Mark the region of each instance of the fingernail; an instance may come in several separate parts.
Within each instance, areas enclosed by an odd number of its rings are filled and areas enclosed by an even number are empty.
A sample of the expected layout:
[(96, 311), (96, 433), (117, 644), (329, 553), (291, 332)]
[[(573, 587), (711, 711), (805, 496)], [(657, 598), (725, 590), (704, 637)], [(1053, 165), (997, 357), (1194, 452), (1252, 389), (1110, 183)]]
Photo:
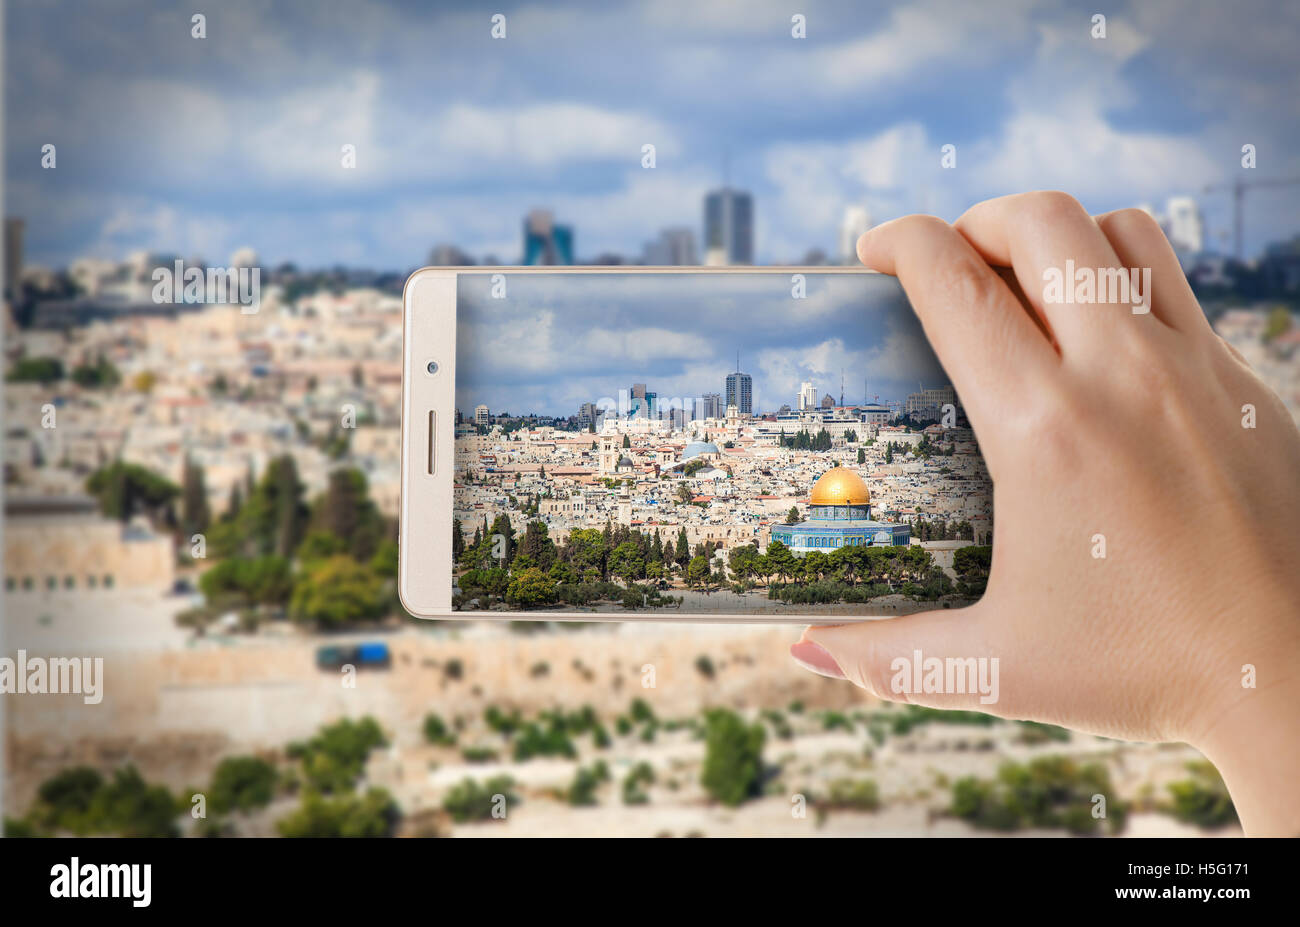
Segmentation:
[(793, 659), (804, 668), (820, 675), (836, 679), (843, 679), (847, 678), (829, 652), (814, 642), (807, 640), (801, 640), (791, 646), (790, 652)]

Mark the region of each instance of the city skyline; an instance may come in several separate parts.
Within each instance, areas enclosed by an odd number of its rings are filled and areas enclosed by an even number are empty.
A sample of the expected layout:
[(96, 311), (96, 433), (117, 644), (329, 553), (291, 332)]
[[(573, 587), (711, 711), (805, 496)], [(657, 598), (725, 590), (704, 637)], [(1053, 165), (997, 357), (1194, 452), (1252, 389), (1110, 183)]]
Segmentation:
[[(606, 406), (595, 400), (585, 401), (569, 414), (537, 412), (533, 410), (507, 407), (492, 409), (485, 403), (478, 403), (469, 411), (458, 409), (464, 421), (487, 425), (489, 421), (479, 421), (478, 411), (486, 409), (488, 419), (507, 417), (511, 419), (553, 419), (558, 422), (572, 419), (584, 425), (594, 423), (609, 410), (626, 420), (641, 418), (669, 420), (675, 410), (685, 408), (686, 422), (725, 417), (729, 406), (718, 392), (701, 391), (698, 395), (672, 398), (684, 400), (690, 404), (669, 406), (657, 401), (657, 393), (648, 391), (651, 402), (648, 416), (641, 411), (635, 391), (623, 386), (597, 397), (603, 400), (614, 399), (617, 404)], [(771, 408), (753, 408), (748, 412), (737, 412), (759, 418), (764, 416), (810, 412), (822, 413), (836, 409), (851, 409), (872, 406), (906, 406), (902, 397), (871, 395), (859, 399), (847, 397), (841, 402), (836, 401), (833, 393), (822, 393), (819, 406), (802, 409), (785, 402)], [(934, 388), (919, 383), (917, 389), (908, 397), (918, 395)]]
[(675, 276), (630, 273), (597, 276), (510, 274), (506, 299), (492, 299), (489, 275), (466, 275), (458, 283), (457, 406), (465, 415), (481, 403), (493, 410), (569, 418), (584, 404), (613, 399), (637, 382), (657, 394), (661, 409), (674, 397), (697, 399), (716, 392), (726, 398), (725, 378), (735, 372), (737, 351), (743, 372), (753, 377), (752, 411), (774, 411), (794, 403), (803, 380), (838, 384), (844, 370), (853, 374), (852, 383), (869, 382), (872, 394), (902, 399), (921, 383), (936, 385), (949, 383), (895, 279), (867, 274), (827, 273), (806, 276), (807, 298), (792, 299), (790, 279), (783, 275), (744, 274)]
[[(919, 210), (951, 219), (977, 200), (1019, 189), (1065, 188), (1094, 212), (1194, 194), (1201, 199), (1206, 246), (1231, 251), (1232, 194), (1206, 185), (1300, 174), (1287, 36), (1300, 29), (1300, 9), (1268, 7), (1269, 17), (1215, 4), (1121, 3), (1107, 11), (1108, 38), (1090, 36), (1092, 9), (1077, 3), (1007, 0), (1003, 12), (948, 3), (890, 4), (870, 15), (838, 0), (807, 6), (807, 39), (793, 40), (786, 7), (683, 9), (663, 4), (601, 9), (574, 2), (508, 12), (508, 38), (491, 39), (489, 15), (437, 9), (410, 16), (404, 4), (375, 1), (346, 36), (314, 5), (226, 5), (206, 40), (190, 39), (189, 9), (146, 6), (17, 5), (7, 15), (6, 214), (25, 219), (28, 263), (58, 268), (81, 256), (116, 257), (139, 250), (220, 256), (250, 245), (271, 264), (413, 269), (441, 242), (476, 258), (518, 259), (520, 217), (542, 206), (575, 231), (580, 261), (608, 253), (636, 256), (665, 229), (689, 227), (701, 262), (708, 248), (701, 210), (705, 195), (726, 185), (752, 194), (756, 263), (795, 263), (811, 249), (838, 256), (846, 207), (866, 206), (874, 223)], [(1246, 195), (1245, 254), (1294, 235), (1300, 187)], [(986, 102), (978, 112), (952, 102), (955, 85)], [(1241, 168), (1244, 142), (1258, 152), (1258, 172)], [(42, 145), (57, 147), (58, 169), (41, 168)], [(356, 168), (340, 167), (342, 145), (355, 146)], [(955, 169), (940, 167), (942, 147), (955, 146)], [(131, 41), (104, 41), (129, 21)], [(437, 61), (437, 97), (428, 96), (431, 61)], [(642, 167), (646, 144), (655, 146), (654, 168)], [(692, 251), (681, 239), (656, 253)], [(577, 53), (598, 44), (602, 57)]]

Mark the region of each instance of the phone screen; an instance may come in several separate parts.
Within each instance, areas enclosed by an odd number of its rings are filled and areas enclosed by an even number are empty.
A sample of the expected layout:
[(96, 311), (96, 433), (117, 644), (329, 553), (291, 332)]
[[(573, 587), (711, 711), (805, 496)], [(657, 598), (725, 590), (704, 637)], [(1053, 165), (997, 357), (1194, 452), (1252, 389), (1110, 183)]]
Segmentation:
[(833, 271), (793, 273), (464, 274), (458, 278), (452, 606), (459, 611), (606, 612), (668, 616), (891, 615), (972, 601), (982, 594), (988, 573), (992, 526), (991, 482), (961, 404), (894, 277)]

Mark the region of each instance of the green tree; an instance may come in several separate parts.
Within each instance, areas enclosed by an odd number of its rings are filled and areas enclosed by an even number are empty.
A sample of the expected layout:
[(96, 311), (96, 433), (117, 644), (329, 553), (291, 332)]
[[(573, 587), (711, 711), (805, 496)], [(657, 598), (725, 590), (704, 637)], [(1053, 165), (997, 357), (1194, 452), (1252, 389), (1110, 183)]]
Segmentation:
[(397, 541), (391, 538), (385, 538), (369, 561), (369, 565), (376, 575), (387, 580), (396, 580), (399, 566), (399, 551)]
[(576, 529), (570, 533), (566, 546), (566, 558), (580, 574), (593, 570), (603, 577), (605, 568), (606, 542), (604, 535), (599, 529)]
[(132, 765), (116, 771), (113, 777), (96, 795), (89, 812), (93, 832), (128, 837), (170, 837), (179, 835), (175, 821), (178, 809), (177, 801), (165, 787), (148, 784)]
[(311, 529), (331, 533), (344, 541), (350, 554), (359, 561), (369, 560), (389, 533), (385, 520), (369, 497), (367, 480), (362, 472), (354, 468), (340, 468), (331, 472), (325, 493), (317, 500), (311, 519)]
[(796, 506), (792, 506), (786, 515), (785, 524), (792, 525), (799, 523), (801, 519), (798, 507)]
[(1107, 817), (1102, 819), (1092, 817), (1092, 796), (1098, 794), (1113, 796), (1114, 792), (1106, 767), (1098, 763), (1079, 764), (1075, 759), (1061, 756), (1044, 756), (1023, 765), (1013, 762), (1002, 764), (994, 781), (965, 777), (954, 782), (949, 813), (968, 821), (977, 828), (1010, 831), (1026, 827), (1063, 828), (1075, 834), (1094, 834), (1103, 826), (1113, 835), (1123, 830), (1127, 815), (1127, 805), (1115, 798), (1108, 800)]
[(430, 713), (425, 716), (423, 730), (426, 741), (431, 744), (441, 746), (454, 746), (457, 740), (457, 736), (438, 714)]
[(711, 576), (711, 570), (709, 560), (705, 555), (696, 555), (689, 562), (686, 574), (687, 586), (693, 588), (698, 585), (707, 584)]
[(748, 545), (738, 545), (731, 550), (728, 556), (728, 565), (733, 575), (739, 579), (746, 580), (755, 574), (755, 563), (760, 555), (756, 545), (750, 544)]
[(295, 553), (300, 564), (305, 567), (331, 557), (347, 553), (345, 541), (333, 534), (325, 531), (311, 530), (305, 537)]
[(959, 590), (966, 595), (981, 595), (986, 588), (991, 567), (991, 547), (968, 546), (957, 549), (954, 553), (953, 569), (959, 580)]
[(218, 607), (236, 607), (254, 605), (282, 605), (289, 601), (294, 586), (289, 561), (285, 558), (272, 555), (252, 558), (236, 557), (225, 559), (203, 573), (199, 581), (199, 586), (209, 603)]
[(1277, 306), (1271, 310), (1267, 318), (1265, 329), (1262, 338), (1263, 342), (1268, 343), (1290, 331), (1293, 325), (1291, 313), (1286, 306)]
[(290, 557), (297, 548), (306, 532), (310, 513), (303, 501), (305, 487), (298, 475), (296, 463), (291, 456), (286, 455), (272, 461), (263, 482), (263, 496), (266, 501), (270, 521), (266, 537), (273, 540), (273, 551), (281, 556)]
[[(516, 546), (515, 533), (510, 519), (507, 514), (501, 513), (494, 521), (486, 536), (488, 554), (492, 557), (494, 564), (503, 568), (507, 568), (514, 559)], [(498, 536), (501, 540), (501, 552), (504, 556), (498, 559)]]
[(301, 762), (303, 778), (313, 790), (323, 793), (345, 793), (351, 791), (362, 774), (371, 750), (386, 745), (386, 738), (378, 723), (368, 716), (357, 720), (346, 718), (322, 727), (309, 741), (290, 744), (287, 751), (290, 757)]
[(555, 562), (557, 557), (557, 551), (554, 542), (550, 539), (547, 526), (542, 521), (533, 521), (528, 523), (518, 551), (521, 555), (527, 557), (529, 562), (543, 571), (548, 571)]
[(181, 492), (181, 526), (182, 535), (186, 542), (193, 534), (206, 532), (211, 519), (203, 467), (195, 462), (187, 454), (183, 462)]
[(223, 759), (216, 768), (209, 791), (210, 800), (213, 808), (222, 813), (234, 811), (249, 812), (268, 805), (274, 796), (277, 774), (274, 766), (262, 759), (252, 756), (236, 756)]
[(38, 789), (38, 803), (29, 816), (38, 822), (40, 826), (53, 830), (61, 830), (79, 834), (87, 833), (89, 829), (87, 817), (95, 798), (104, 785), (104, 778), (96, 769), (86, 766), (77, 766), (63, 770), (41, 783)]
[(806, 553), (802, 560), (803, 573), (811, 580), (815, 581), (821, 578), (830, 568), (830, 561), (824, 552), (817, 550), (813, 550)]
[(336, 555), (319, 562), (302, 572), (295, 583), (290, 604), (290, 615), (296, 621), (312, 623), (322, 628), (337, 628), (380, 619), (389, 611), (390, 601), (383, 579), (367, 564), (361, 564), (346, 555)]
[(346, 795), (335, 798), (325, 798), (313, 790), (305, 791), (300, 807), (276, 824), (283, 837), (311, 838), (366, 837), (372, 838), (392, 836), (401, 816), (400, 810), (388, 792), (380, 788), (371, 788), (362, 796)]
[(573, 566), (562, 560), (557, 560), (552, 566), (548, 574), (553, 582), (557, 584), (574, 584), (579, 582), (579, 577)]
[(176, 485), (144, 467), (119, 460), (90, 474), (86, 483), (87, 491), (98, 499), (103, 515), (126, 522), (137, 514), (145, 514), (155, 523), (169, 519), (170, 505), (180, 492)]
[(453, 562), (459, 562), (465, 551), (465, 542), (463, 529), (461, 523), (458, 518), (453, 518), (452, 533), (452, 554)]
[(286, 455), (271, 459), (260, 481), (253, 481), (252, 472), (248, 474), (248, 485), (242, 490), (242, 503), (232, 518), (228, 515), (222, 532), (214, 532), (209, 545), (220, 557), (238, 553), (249, 557), (276, 554), (283, 557), (292, 557), (306, 534), (309, 512), (303, 500), (304, 487), (298, 475), (296, 464), (291, 456)]
[(115, 770), (111, 779), (106, 780), (99, 772), (89, 767), (82, 766), (64, 770), (40, 785), (36, 801), (23, 824), (31, 834), (68, 832), (79, 835), (110, 835), (134, 837), (167, 837), (179, 835), (175, 820), (181, 810), (177, 801), (163, 786), (150, 786), (132, 765)]
[(59, 359), (51, 357), (23, 357), (13, 363), (6, 378), (10, 382), (32, 382), (48, 385), (64, 378), (64, 368), (62, 363)]
[(80, 364), (72, 370), (71, 379), (83, 388), (92, 389), (110, 389), (118, 385), (121, 381), (121, 377), (116, 367), (101, 354), (93, 364)]
[(1167, 787), (1172, 799), (1171, 813), (1178, 820), (1193, 824), (1203, 829), (1215, 829), (1237, 821), (1237, 814), (1225, 784), (1215, 768), (1207, 761), (1194, 761), (1186, 764), (1192, 778), (1170, 783)]
[(766, 732), (761, 724), (749, 725), (734, 711), (718, 708), (707, 713), (705, 737), (706, 747), (701, 782), (708, 793), (716, 800), (733, 807), (760, 793), (763, 768), (762, 753)]
[(765, 555), (772, 572), (777, 575), (783, 580), (793, 575), (796, 569), (796, 558), (786, 545), (780, 541), (774, 540), (769, 544)]
[(496, 809), (507, 810), (520, 800), (513, 790), (515, 783), (510, 776), (499, 776), (482, 783), (467, 778), (449, 790), (443, 801), (443, 807), (457, 823), (494, 819)]
[(520, 571), (510, 579), (505, 596), (508, 602), (525, 609), (553, 604), (555, 600), (555, 585), (549, 576), (536, 567), (529, 567)]
[(644, 575), (645, 569), (645, 562), (643, 552), (638, 545), (629, 540), (618, 545), (609, 556), (609, 571), (624, 580), (625, 584), (630, 586), (635, 579)]

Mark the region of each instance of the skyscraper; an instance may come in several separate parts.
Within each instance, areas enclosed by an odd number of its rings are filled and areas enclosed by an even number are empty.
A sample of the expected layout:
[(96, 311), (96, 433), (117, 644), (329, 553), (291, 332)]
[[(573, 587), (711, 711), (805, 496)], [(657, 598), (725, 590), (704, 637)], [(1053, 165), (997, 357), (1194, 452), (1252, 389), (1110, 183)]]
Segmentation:
[(1204, 223), (1196, 200), (1187, 196), (1169, 197), (1167, 203), (1168, 225), (1167, 235), (1173, 245), (1177, 248), (1196, 254), (1204, 251)]
[(436, 245), (431, 251), (426, 264), (432, 266), (468, 266), (474, 264), (474, 260), (457, 246), (447, 243)]
[(726, 406), (735, 406), (741, 415), (752, 415), (753, 410), (752, 389), (752, 377), (748, 374), (739, 371), (739, 361), (737, 357), (737, 370), (726, 377), (725, 388)]
[(799, 396), (799, 411), (808, 411), (816, 409), (817, 405), (817, 390), (811, 382), (805, 381), (801, 384)]
[(863, 206), (850, 206), (846, 208), (840, 229), (839, 246), (839, 260), (842, 265), (854, 265), (858, 264), (856, 245), (858, 239), (870, 229), (871, 225), (869, 211)]
[(524, 243), (523, 264), (528, 266), (543, 265), (570, 265), (574, 264), (573, 234), (571, 226), (555, 225), (553, 214), (548, 210), (532, 210), (523, 223)]
[(4, 287), (5, 295), (16, 299), (22, 292), (21, 281), (23, 270), (23, 238), (25, 224), (23, 218), (7, 217), (4, 221)]
[(644, 250), (644, 264), (652, 266), (689, 266), (698, 264), (695, 234), (690, 228), (684, 227), (663, 228), (656, 240), (647, 243)]
[(725, 187), (706, 195), (704, 205), (704, 246), (707, 265), (753, 264), (753, 201), (750, 193)]
[(717, 393), (705, 393), (698, 401), (695, 406), (695, 418), (699, 419), (714, 418), (722, 418), (726, 409), (721, 395)]
[(655, 416), (657, 412), (657, 392), (648, 391), (645, 383), (634, 383), (628, 395), (627, 414), (631, 417), (637, 417), (646, 418)]

